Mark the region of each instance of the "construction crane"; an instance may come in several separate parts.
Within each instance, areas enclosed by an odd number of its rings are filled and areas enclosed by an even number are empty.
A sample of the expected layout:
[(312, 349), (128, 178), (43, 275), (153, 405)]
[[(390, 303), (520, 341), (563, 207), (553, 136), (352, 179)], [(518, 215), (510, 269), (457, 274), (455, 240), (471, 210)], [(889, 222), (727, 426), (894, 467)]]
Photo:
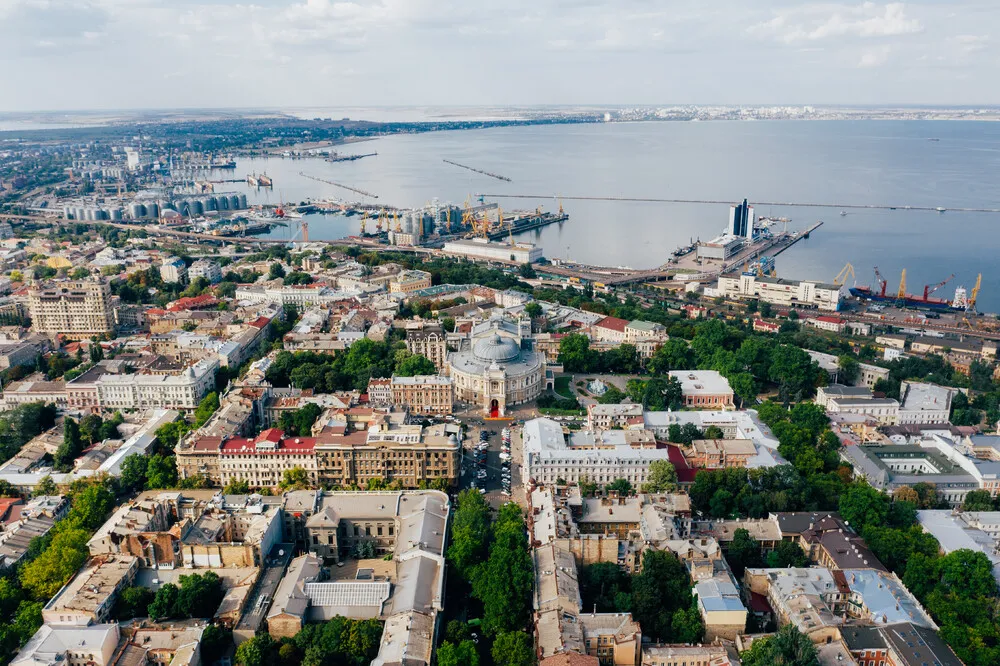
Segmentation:
[(881, 274), (877, 266), (875, 266), (874, 271), (875, 277), (878, 284), (879, 292), (880, 297), (884, 297), (886, 293), (887, 285), (887, 281)]
[(951, 274), (949, 277), (933, 286), (927, 285), (924, 286), (923, 298), (924, 302), (928, 300), (929, 296), (935, 292), (950, 281), (955, 278), (955, 274)]
[(853, 265), (849, 261), (835, 278), (832, 283), (836, 286), (841, 286), (845, 284), (848, 278), (855, 279), (855, 273)]
[(974, 287), (969, 298), (967, 310), (975, 311), (976, 304), (981, 286), (982, 280), (982, 273), (978, 274), (976, 282)]
[(901, 273), (901, 277), (898, 291), (897, 296), (897, 300), (904, 301), (906, 297), (906, 269), (904, 268)]

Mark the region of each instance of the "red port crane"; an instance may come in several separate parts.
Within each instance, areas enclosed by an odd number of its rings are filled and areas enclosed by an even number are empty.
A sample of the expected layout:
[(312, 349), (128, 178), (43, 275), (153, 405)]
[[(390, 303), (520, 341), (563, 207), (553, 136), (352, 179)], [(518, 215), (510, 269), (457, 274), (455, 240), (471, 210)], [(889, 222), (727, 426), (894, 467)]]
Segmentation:
[(924, 286), (923, 300), (926, 301), (928, 300), (929, 296), (953, 279), (954, 279), (955, 275), (953, 274), (949, 276), (949, 277), (933, 286), (927, 285)]
[(880, 297), (885, 297), (887, 286), (887, 281), (881, 274), (877, 266), (874, 267), (874, 272), (876, 280), (879, 286), (879, 293)]

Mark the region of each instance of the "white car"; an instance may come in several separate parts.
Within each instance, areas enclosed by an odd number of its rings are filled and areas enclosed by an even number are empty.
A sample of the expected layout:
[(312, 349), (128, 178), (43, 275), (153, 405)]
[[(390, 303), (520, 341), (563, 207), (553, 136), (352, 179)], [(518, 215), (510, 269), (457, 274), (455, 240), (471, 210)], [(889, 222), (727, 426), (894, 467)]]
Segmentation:
[(506, 452), (502, 452), (499, 454), (499, 458), (503, 461), (509, 461), (511, 458), (510, 454)]

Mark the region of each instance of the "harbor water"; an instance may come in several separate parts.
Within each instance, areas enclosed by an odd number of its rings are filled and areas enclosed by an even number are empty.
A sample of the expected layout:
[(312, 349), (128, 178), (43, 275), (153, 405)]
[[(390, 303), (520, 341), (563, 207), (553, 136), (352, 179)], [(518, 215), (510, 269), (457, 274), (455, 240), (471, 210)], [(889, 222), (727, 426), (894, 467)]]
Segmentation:
[[(980, 310), (1000, 311), (1000, 265), (994, 260), (1000, 248), (1000, 214), (901, 210), (902, 206), (1000, 208), (1000, 190), (994, 184), (1000, 166), (1000, 123), (932, 121), (780, 121), (772, 122), (665, 122), (517, 127), (393, 136), (339, 147), (341, 154), (378, 152), (377, 156), (334, 164), (321, 159), (240, 159), (236, 175), (265, 172), (274, 179), (274, 188), (256, 190), (237, 183), (223, 187), (246, 191), (251, 202), (288, 204), (329, 197), (404, 207), (423, 206), (435, 198), (460, 205), (481, 193), (544, 195), (538, 199), (499, 199), (504, 209), (558, 209), (559, 196), (594, 196), (802, 202), (898, 206), (895, 210), (818, 208), (756, 206), (756, 215), (791, 218), (788, 229), (804, 229), (820, 219), (825, 223), (818, 232), (777, 258), (779, 277), (830, 281), (848, 261), (856, 267), (858, 284), (873, 284), (872, 266), (878, 265), (895, 291), (901, 270), (907, 268), (908, 291), (917, 292), (955, 272), (956, 278), (936, 295), (950, 298), (956, 285), (972, 286), (979, 271), (983, 273)], [(720, 234), (728, 220), (727, 205), (564, 200), (569, 222), (526, 233), (518, 238), (540, 244), (546, 256), (596, 264), (647, 268), (662, 265), (677, 246)], [(359, 218), (336, 215), (308, 215), (310, 239), (332, 239), (358, 234)], [(377, 200), (300, 176), (299, 172), (378, 194)], [(445, 159), (511, 178), (504, 182), (445, 163)], [(277, 239), (291, 231), (280, 227), (270, 233)]]

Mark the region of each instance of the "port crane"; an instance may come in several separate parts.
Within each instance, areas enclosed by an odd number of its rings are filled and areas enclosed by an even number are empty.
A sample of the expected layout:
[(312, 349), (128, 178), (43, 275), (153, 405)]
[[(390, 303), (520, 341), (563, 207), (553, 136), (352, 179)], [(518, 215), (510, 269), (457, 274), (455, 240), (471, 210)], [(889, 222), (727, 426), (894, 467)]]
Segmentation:
[(854, 268), (852, 264), (848, 262), (836, 277), (834, 278), (833, 283), (836, 286), (841, 286), (847, 283), (848, 278), (852, 279), (856, 279)]
[(901, 301), (905, 301), (906, 295), (906, 269), (904, 268), (901, 273), (901, 277), (899, 286), (897, 294), (897, 299)]
[(378, 199), (378, 195), (364, 190), (328, 180), (309, 175), (300, 171), (299, 175), (306, 178), (319, 182), (325, 183), (340, 188), (360, 194), (367, 197)]
[(879, 287), (879, 293), (880, 297), (884, 297), (886, 293), (887, 285), (887, 281), (882, 275), (879, 270), (880, 269), (875, 265), (874, 270), (876, 281)]
[(360, 235), (363, 236), (366, 234), (366, 224), (369, 214), (367, 210), (363, 212), (363, 214), (360, 223)]
[(969, 298), (967, 311), (968, 310), (975, 312), (976, 304), (980, 290), (982, 282), (982, 275), (981, 273), (977, 275), (977, 279), (974, 287)]
[(393, 215), (394, 223), (394, 232), (398, 234), (403, 232), (400, 223), (398, 211), (395, 211)]
[(936, 291), (955, 278), (955, 274), (951, 274), (949, 277), (933, 286), (929, 285), (924, 285), (923, 300), (927, 301), (930, 295), (936, 292)]

